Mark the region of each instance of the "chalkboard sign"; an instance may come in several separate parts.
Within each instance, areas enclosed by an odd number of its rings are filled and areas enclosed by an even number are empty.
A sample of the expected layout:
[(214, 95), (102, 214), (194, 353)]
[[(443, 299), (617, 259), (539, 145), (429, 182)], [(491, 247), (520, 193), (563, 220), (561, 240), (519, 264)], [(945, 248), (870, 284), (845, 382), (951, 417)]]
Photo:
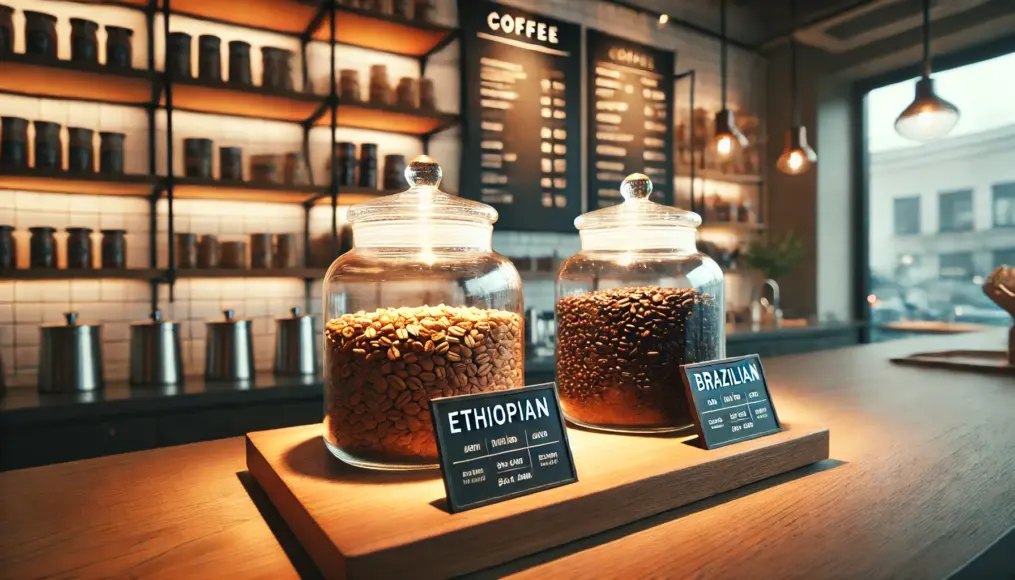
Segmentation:
[(675, 53), (654, 48), (587, 29), (588, 152), (589, 164), (588, 210), (592, 210), (621, 202), (620, 183), (628, 174), (636, 172), (647, 174), (653, 181), (653, 201), (669, 205), (673, 203), (674, 158), (673, 153), (673, 126)]
[(432, 399), (430, 404), (449, 510), (453, 513), (578, 481), (554, 382), (512, 390)]
[(458, 5), (462, 37), (463, 138), (460, 194), (489, 204), (499, 211), (498, 230), (521, 230), (573, 232), (573, 219), (582, 212), (580, 157), (581, 104), (580, 75), (581, 26), (482, 0), (460, 0)]
[(682, 378), (688, 400), (691, 404), (699, 439), (706, 450), (778, 432), (782, 429), (770, 397), (760, 357), (755, 354), (746, 356), (686, 365), (682, 365)]

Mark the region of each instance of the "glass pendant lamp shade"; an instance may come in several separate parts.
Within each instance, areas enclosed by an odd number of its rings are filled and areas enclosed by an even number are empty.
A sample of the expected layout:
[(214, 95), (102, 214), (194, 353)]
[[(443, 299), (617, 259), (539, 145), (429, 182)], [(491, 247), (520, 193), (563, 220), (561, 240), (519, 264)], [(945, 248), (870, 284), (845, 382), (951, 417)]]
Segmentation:
[(784, 150), (777, 161), (777, 169), (786, 174), (795, 175), (806, 173), (817, 159), (817, 155), (807, 142), (806, 127), (798, 126), (788, 130), (786, 134), (786, 142)]
[(931, 77), (930, 34), (930, 0), (923, 0), (923, 74), (916, 84), (914, 101), (899, 115), (895, 122), (896, 131), (903, 137), (912, 140), (922, 142), (932, 141), (947, 135), (957, 124), (960, 115), (958, 107), (936, 95)]
[(731, 110), (725, 108), (715, 114), (715, 134), (712, 141), (713, 148), (720, 158), (727, 158), (735, 151), (748, 145), (748, 140), (738, 128), (736, 125), (734, 114)]
[(933, 86), (933, 80), (929, 78), (922, 78), (916, 83), (915, 99), (899, 116), (895, 122), (896, 131), (902, 136), (908, 139), (924, 142), (935, 140), (948, 134), (958, 122), (960, 115), (958, 108), (948, 101), (936, 95)]

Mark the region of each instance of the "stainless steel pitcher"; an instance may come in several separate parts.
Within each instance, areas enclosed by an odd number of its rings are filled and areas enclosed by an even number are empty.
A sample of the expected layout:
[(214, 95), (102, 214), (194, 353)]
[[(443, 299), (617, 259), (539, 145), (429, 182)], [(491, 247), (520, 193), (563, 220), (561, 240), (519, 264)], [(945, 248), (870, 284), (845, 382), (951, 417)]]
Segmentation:
[(160, 310), (155, 310), (152, 314), (150, 320), (131, 324), (130, 351), (130, 384), (135, 385), (146, 385), (159, 386), (176, 385), (182, 382), (184, 378), (180, 334), (180, 323), (172, 321), (163, 321)]
[(276, 347), (274, 370), (276, 374), (286, 376), (293, 376), (314, 375), (317, 370), (316, 344), (313, 320), (312, 316), (301, 314), (299, 307), (292, 307), (291, 316), (277, 318)]
[(254, 379), (254, 355), (252, 335), (252, 321), (248, 319), (237, 319), (233, 310), (225, 310), (223, 320), (207, 321), (206, 354), (206, 362), (205, 379), (213, 381), (245, 381)]
[(94, 391), (102, 388), (104, 383), (103, 372), (101, 329), (101, 324), (84, 324), (77, 321), (78, 315), (75, 311), (64, 314), (67, 323), (47, 324), (41, 326), (41, 339), (38, 369), (38, 387), (41, 392), (61, 393), (84, 392)]

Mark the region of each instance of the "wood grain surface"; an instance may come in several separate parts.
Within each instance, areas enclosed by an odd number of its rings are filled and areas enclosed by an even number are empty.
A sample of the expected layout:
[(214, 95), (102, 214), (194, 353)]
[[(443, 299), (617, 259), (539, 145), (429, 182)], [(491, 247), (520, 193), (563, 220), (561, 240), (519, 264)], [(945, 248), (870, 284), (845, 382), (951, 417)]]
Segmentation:
[[(831, 429), (831, 460), (483, 571), (477, 575), (559, 578), (613, 577), (722, 578), (940, 578), (967, 563), (1005, 535), (1015, 523), (1015, 380), (1005, 377), (906, 367), (890, 364), (889, 358), (940, 349), (1006, 349), (1007, 330), (982, 334), (916, 339), (764, 360), (774, 402), (786, 423), (807, 419)], [(0, 578), (75, 577), (286, 578), (308, 573), (285, 537), (288, 529), (270, 524), (272, 513), (255, 502), (236, 475), (245, 469), (243, 439), (233, 439), (0, 473)], [(1015, 564), (1005, 572), (977, 576), (1012, 578)], [(1011, 566), (1011, 552), (994, 560)]]
[(45, 577), (76, 578), (130, 577), (135, 578), (298, 578), (298, 574), (236, 475), (245, 470), (242, 437), (224, 440), (114, 456), (0, 474), (0, 578), (20, 579)]
[(248, 434), (247, 466), (326, 577), (372, 578), (389, 577), (441, 578), (468, 573), (587, 536), (828, 458), (828, 431), (820, 427), (786, 424), (780, 433), (709, 451), (685, 443), (695, 437), (623, 436), (568, 429), (579, 482), (457, 514), (446, 512), (445, 490), (437, 470), (415, 473), (368, 471), (348, 466), (332, 457), (324, 447), (319, 424)]

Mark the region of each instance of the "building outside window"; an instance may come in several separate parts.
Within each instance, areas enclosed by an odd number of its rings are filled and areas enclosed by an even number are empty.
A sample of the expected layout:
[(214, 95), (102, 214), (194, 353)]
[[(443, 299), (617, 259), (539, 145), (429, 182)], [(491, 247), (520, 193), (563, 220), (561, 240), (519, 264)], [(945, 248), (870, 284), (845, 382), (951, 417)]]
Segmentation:
[(1015, 226), (1015, 181), (1006, 183), (994, 184), (992, 187), (992, 203), (993, 223), (994, 227), (1010, 227)]
[(911, 235), (920, 233), (920, 196), (899, 197), (894, 200), (894, 230), (896, 235)]
[(972, 231), (974, 227), (973, 198), (971, 189), (944, 192), (939, 195), (939, 232), (959, 232)]
[(894, 122), (900, 111), (913, 101), (913, 80), (872, 89), (866, 96), (865, 126), (868, 167), (868, 260), (870, 285), (865, 296), (857, 296), (870, 306), (871, 339), (882, 340), (904, 337), (911, 331), (895, 329), (907, 321), (938, 321), (1011, 327), (1012, 317), (988, 299), (981, 286), (996, 264), (1015, 265), (1015, 165), (1012, 154), (1015, 149), (1015, 109), (1008, 100), (996, 99), (996, 79), (1015, 79), (1015, 53), (934, 74), (938, 94), (959, 106), (963, 113), (954, 130), (945, 137), (925, 144), (907, 140), (895, 133)]

